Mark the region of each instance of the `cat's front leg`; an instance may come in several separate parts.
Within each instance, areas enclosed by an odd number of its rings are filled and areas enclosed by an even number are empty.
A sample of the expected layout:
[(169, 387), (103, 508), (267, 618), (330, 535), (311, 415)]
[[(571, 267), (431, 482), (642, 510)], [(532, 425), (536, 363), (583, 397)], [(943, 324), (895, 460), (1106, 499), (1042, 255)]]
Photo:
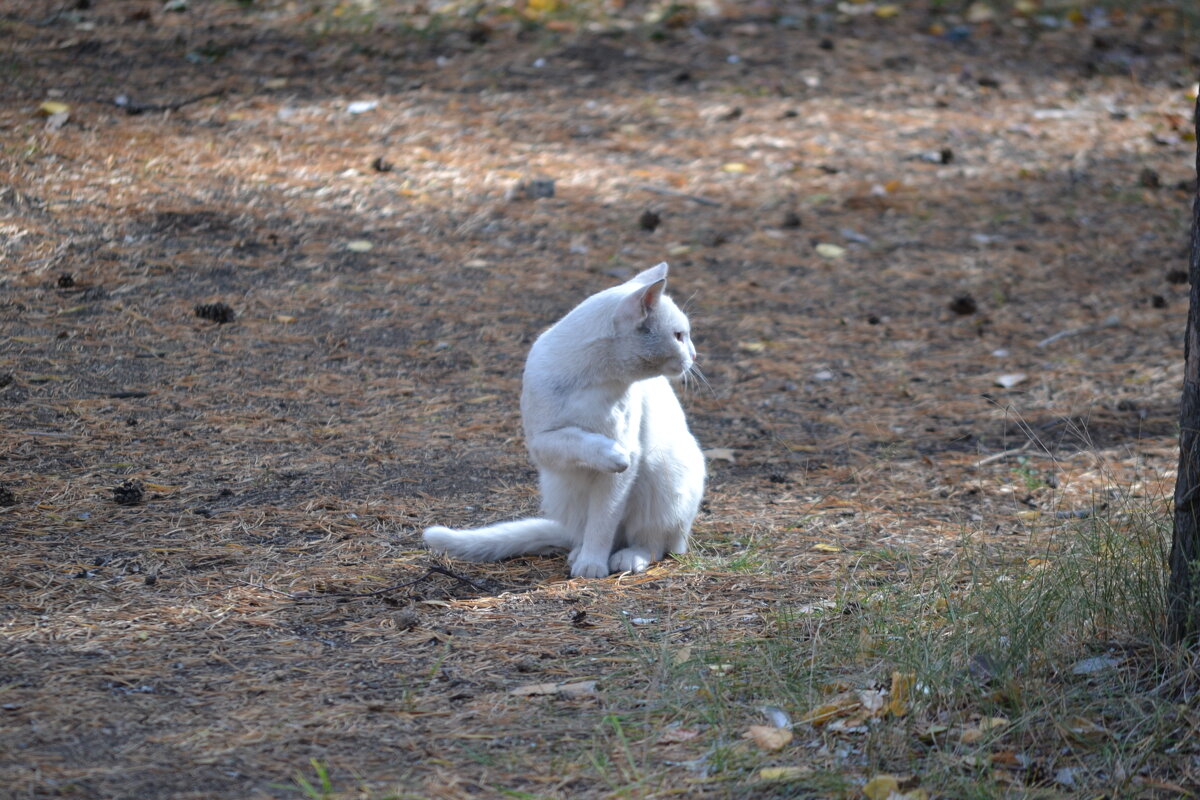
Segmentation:
[(586, 468), (608, 473), (620, 473), (628, 470), (632, 462), (631, 455), (627, 449), (611, 438), (572, 426), (537, 433), (531, 437), (528, 444), (531, 454), (538, 465), (549, 469)]

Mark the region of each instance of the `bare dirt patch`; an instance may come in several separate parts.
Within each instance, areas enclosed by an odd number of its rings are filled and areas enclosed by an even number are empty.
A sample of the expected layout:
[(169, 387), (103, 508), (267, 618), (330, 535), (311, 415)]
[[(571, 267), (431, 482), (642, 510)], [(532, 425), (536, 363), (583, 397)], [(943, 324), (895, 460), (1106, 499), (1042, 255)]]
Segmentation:
[[(1152, 16), (1104, 29), (980, 27), (966, 40), (930, 35), (924, 9), (808, 30), (750, 16), (614, 34), (470, 28), (422, 37), (382, 23), (370, 32), (283, 5), (257, 9), (197, 1), (182, 15), (130, 0), (63, 12), (58, 2), (4, 7), (0, 120), (0, 436), (5, 504), (0, 509), (0, 774), (13, 797), (294, 797), (287, 784), (317, 758), (337, 785), (426, 797), (635, 795), (746, 796), (748, 775), (695, 766), (715, 742), (738, 738), (743, 719), (709, 720), (695, 741), (658, 742), (679, 705), (659, 705), (662, 654), (776, 636), (781, 613), (836, 595), (845, 577), (882, 549), (929, 562), (950, 556), (968, 530), (1031, 555), (1069, 512), (1114, 502), (1161, 503), (1172, 480), (1186, 289), (1166, 276), (1184, 265), (1193, 144), (1186, 136), (1194, 69), (1176, 33)], [(695, 536), (698, 556), (606, 581), (569, 580), (563, 559), (529, 558), (492, 566), (432, 562), (418, 540), (425, 524), (471, 524), (528, 513), (537, 503), (515, 407), (524, 353), (535, 335), (585, 295), (664, 258), (672, 263), (672, 293), (687, 304), (710, 388), (692, 387), (684, 401), (703, 447), (721, 450)], [(515, 697), (519, 685), (598, 680), (595, 695)], [(554, 180), (553, 198), (505, 197), (526, 179)], [(70, 105), (69, 121), (56, 128), (36, 111), (47, 98)], [(223, 302), (236, 314), (223, 324), (196, 315), (196, 305)], [(135, 479), (145, 490), (138, 503), (117, 504), (113, 489)], [(216, 92), (173, 110), (129, 114), (128, 101), (161, 107)], [(645, 721), (634, 740), (611, 723), (625, 714)]]

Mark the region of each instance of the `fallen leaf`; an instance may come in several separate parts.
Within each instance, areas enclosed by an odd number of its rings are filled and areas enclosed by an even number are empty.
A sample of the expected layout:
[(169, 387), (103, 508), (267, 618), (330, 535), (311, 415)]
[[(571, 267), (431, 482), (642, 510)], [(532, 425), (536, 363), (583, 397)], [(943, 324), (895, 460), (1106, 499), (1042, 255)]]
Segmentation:
[(860, 707), (860, 702), (853, 692), (844, 692), (835, 696), (828, 702), (811, 710), (808, 714), (801, 718), (800, 722), (819, 727), (837, 717), (846, 715)]
[(44, 116), (52, 116), (58, 114), (69, 113), (70, 109), (69, 105), (59, 101), (47, 100), (40, 104), (37, 112)]
[(1005, 726), (1009, 724), (1009, 720), (1003, 717), (985, 717), (974, 726), (964, 729), (960, 737), (960, 741), (965, 744), (974, 744), (980, 740), (989, 732)]
[(974, 2), (968, 9), (966, 13), (965, 18), (968, 23), (975, 24), (992, 21), (996, 17), (996, 12), (987, 4), (983, 2)]
[(777, 728), (792, 729), (792, 723), (789, 715), (782, 709), (776, 706), (764, 706), (759, 709), (773, 726)]
[(823, 543), (818, 543), (813, 545), (811, 549), (821, 552), (834, 553), (842, 552), (843, 548), (835, 544)]
[(752, 740), (759, 748), (772, 752), (780, 750), (792, 742), (793, 733), (790, 729), (763, 725), (753, 725), (743, 734), (743, 738)]
[(676, 665), (684, 664), (691, 659), (693, 649), (692, 645), (686, 645), (677, 649), (672, 655), (672, 662)]
[(900, 14), (901, 10), (899, 4), (889, 3), (877, 7), (874, 12), (876, 17), (883, 19), (887, 19), (892, 18)]
[(864, 711), (865, 711), (871, 716), (879, 716), (884, 710), (887, 703), (887, 692), (883, 690), (860, 690), (858, 693), (858, 698)]
[(845, 255), (846, 249), (840, 246), (832, 243), (818, 243), (815, 248), (818, 255), (827, 259), (840, 259)]
[(352, 252), (361, 253), (367, 252), (373, 249), (373, 243), (366, 240), (352, 240), (346, 243), (346, 249)]
[(736, 463), (735, 454), (733, 450), (728, 448), (711, 448), (701, 452), (705, 457), (711, 460), (723, 460), (732, 463)]
[(596, 691), (596, 681), (582, 681), (571, 683), (560, 683), (552, 682), (529, 684), (517, 687), (511, 690), (510, 694), (516, 696), (534, 696), (561, 695), (567, 697), (578, 697), (594, 695)]
[(738, 162), (730, 162), (722, 165), (721, 170), (730, 173), (742, 173), (747, 171), (748, 167), (746, 164)]
[(297, 318), (295, 316), (279, 314), (274, 317), (275, 321), (285, 324), (289, 324), (295, 322)]
[(1026, 380), (1028, 376), (1024, 373), (1013, 373), (1009, 374), (1004, 374), (996, 377), (994, 381), (995, 384), (1004, 388), (1013, 388)]
[(907, 701), (915, 682), (915, 673), (902, 673), (894, 670), (891, 681), (890, 696), (885, 712), (897, 717), (905, 716), (908, 710)]
[(895, 776), (883, 774), (873, 778), (862, 787), (863, 794), (870, 800), (887, 800), (894, 794), (900, 794), (899, 781)]
[(738, 343), (739, 348), (745, 351), (758, 353), (764, 351), (766, 348), (766, 343), (761, 341), (747, 341)]
[(1071, 670), (1072, 674), (1077, 675), (1087, 675), (1102, 671), (1121, 664), (1121, 659), (1108, 655), (1102, 655), (1083, 659), (1074, 664)]
[(475, 269), (486, 269), (491, 266), (489, 262), (479, 259), (472, 259), (463, 264), (464, 268)]
[(686, 728), (669, 728), (661, 733), (658, 740), (658, 744), (667, 744), (678, 743), (692, 740), (700, 736), (701, 732), (699, 730)]
[(935, 741), (938, 737), (944, 734), (949, 730), (949, 726), (938, 724), (931, 724), (923, 728), (919, 729), (917, 734), (920, 739), (927, 742)]
[(45, 129), (49, 131), (56, 131), (60, 129), (69, 121), (70, 115), (66, 110), (49, 115), (45, 124)]
[(812, 774), (813, 770), (811, 767), (803, 766), (783, 766), (781, 767), (769, 767), (760, 769), (758, 776), (759, 781), (785, 781), (796, 780)]
[(1081, 716), (1075, 716), (1064, 721), (1060, 726), (1067, 735), (1080, 741), (1092, 740), (1106, 737), (1111, 735), (1110, 731), (1101, 725)]

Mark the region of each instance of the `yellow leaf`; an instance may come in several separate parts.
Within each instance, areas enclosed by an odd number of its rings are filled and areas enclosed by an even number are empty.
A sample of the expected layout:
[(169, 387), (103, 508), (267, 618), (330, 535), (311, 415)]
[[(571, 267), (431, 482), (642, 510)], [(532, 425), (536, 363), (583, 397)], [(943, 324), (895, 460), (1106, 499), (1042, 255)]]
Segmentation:
[(49, 100), (40, 104), (37, 111), (44, 116), (50, 116), (56, 114), (70, 112), (70, 106), (62, 102)]
[(1062, 725), (1063, 731), (1073, 738), (1081, 740), (1098, 739), (1112, 734), (1106, 728), (1086, 718), (1079, 716), (1068, 718)]
[(902, 10), (899, 5), (890, 3), (879, 6), (875, 10), (875, 16), (882, 19), (888, 19), (899, 15)]
[(885, 191), (889, 194), (893, 194), (899, 191), (903, 188), (903, 183), (897, 179), (893, 179), (884, 184)]
[(843, 548), (837, 545), (825, 543), (818, 543), (813, 545), (811, 549), (821, 552), (834, 553), (842, 552)]
[(885, 711), (893, 716), (900, 717), (907, 715), (907, 701), (915, 681), (915, 673), (902, 673), (895, 670), (892, 675), (890, 698)]
[(672, 662), (677, 665), (683, 664), (690, 660), (692, 655), (692, 645), (686, 645), (677, 649), (672, 655)]
[(811, 767), (803, 766), (785, 766), (781, 767), (769, 767), (760, 769), (758, 775), (758, 779), (762, 781), (787, 781), (794, 780), (808, 776), (814, 771)]
[(832, 698), (829, 702), (810, 711), (800, 722), (819, 727), (836, 717), (846, 715), (860, 707), (860, 701), (853, 692), (844, 692)]
[(1027, 16), (1036, 13), (1038, 9), (1038, 4), (1033, 0), (1016, 0), (1013, 7), (1016, 13)]
[(761, 749), (773, 752), (780, 750), (792, 742), (793, 732), (789, 729), (763, 725), (753, 725), (748, 728), (743, 737), (752, 741)]
[(965, 18), (968, 23), (976, 24), (990, 21), (995, 18), (996, 12), (987, 4), (983, 2), (974, 2), (968, 9), (966, 13)]
[(863, 794), (870, 800), (886, 800), (894, 794), (899, 794), (899, 782), (897, 778), (891, 775), (882, 774), (873, 778), (862, 787)]
[(295, 322), (297, 318), (295, 316), (278, 314), (274, 317), (275, 321), (285, 324), (287, 324)]
[(752, 352), (756, 353), (764, 351), (766, 348), (766, 343), (759, 341), (747, 341), (745, 342), (739, 342), (738, 346), (741, 349), (748, 352)]
[(721, 168), (723, 172), (734, 173), (743, 173), (749, 170), (746, 164), (739, 162), (728, 162), (730, 163), (723, 164)]
[(555, 12), (559, 6), (558, 0), (528, 0), (526, 7), (528, 16), (537, 18), (536, 17)]
[(838, 259), (843, 257), (846, 251), (844, 247), (831, 243), (818, 243), (815, 248), (817, 253), (824, 258), (831, 259)]

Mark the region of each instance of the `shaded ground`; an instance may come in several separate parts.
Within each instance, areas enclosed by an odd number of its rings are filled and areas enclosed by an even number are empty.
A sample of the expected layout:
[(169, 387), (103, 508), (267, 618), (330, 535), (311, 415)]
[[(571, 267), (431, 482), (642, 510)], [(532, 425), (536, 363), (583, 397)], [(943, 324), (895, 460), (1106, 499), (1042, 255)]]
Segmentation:
[[(738, 18), (646, 36), (500, 31), (490, 36), (363, 33), (331, 18), (200, 2), (181, 15), (142, 2), (108, 2), (63, 16), (51, 2), (2, 7), (0, 214), (0, 450), (13, 505), (1, 509), (0, 774), (12, 797), (294, 797), (289, 778), (319, 758), (339, 785), (440, 796), (656, 794), (735, 796), (752, 791), (738, 774), (704, 780), (689, 765), (704, 747), (623, 740), (611, 719), (656, 712), (663, 651), (771, 636), (787, 610), (832, 596), (867, 553), (947, 557), (967, 530), (1036, 552), (1039, 511), (1088, 509), (1113, 499), (1157, 503), (1171, 481), (1186, 288), (1166, 278), (1184, 265), (1192, 142), (1186, 136), (1193, 68), (1164, 24), (1024, 33), (1004, 26), (959, 43), (929, 36), (918, 12), (809, 31)], [(537, 504), (515, 408), (523, 355), (535, 335), (584, 296), (666, 257), (676, 298), (686, 299), (710, 389), (692, 388), (685, 401), (701, 444), (717, 451), (693, 557), (612, 581), (569, 580), (561, 557), (429, 571), (418, 533), (427, 523), (472, 524), (524, 514)], [(524, 683), (595, 679), (599, 694), (572, 699), (511, 696)], [(553, 199), (505, 199), (518, 179), (554, 179)], [(223, 94), (172, 110), (128, 115), (111, 98), (159, 106), (220, 90)], [(221, 326), (195, 317), (194, 305), (227, 301), (237, 320)], [(46, 98), (70, 104), (70, 120), (55, 130), (35, 111)], [(130, 478), (147, 488), (142, 505), (115, 505), (111, 489)], [(711, 722), (704, 742), (737, 735), (737, 719)], [(663, 218), (653, 233), (637, 224), (647, 208)], [(1009, 390), (994, 381), (1013, 372), (1027, 377)], [(375, 597), (347, 596), (415, 582)]]

